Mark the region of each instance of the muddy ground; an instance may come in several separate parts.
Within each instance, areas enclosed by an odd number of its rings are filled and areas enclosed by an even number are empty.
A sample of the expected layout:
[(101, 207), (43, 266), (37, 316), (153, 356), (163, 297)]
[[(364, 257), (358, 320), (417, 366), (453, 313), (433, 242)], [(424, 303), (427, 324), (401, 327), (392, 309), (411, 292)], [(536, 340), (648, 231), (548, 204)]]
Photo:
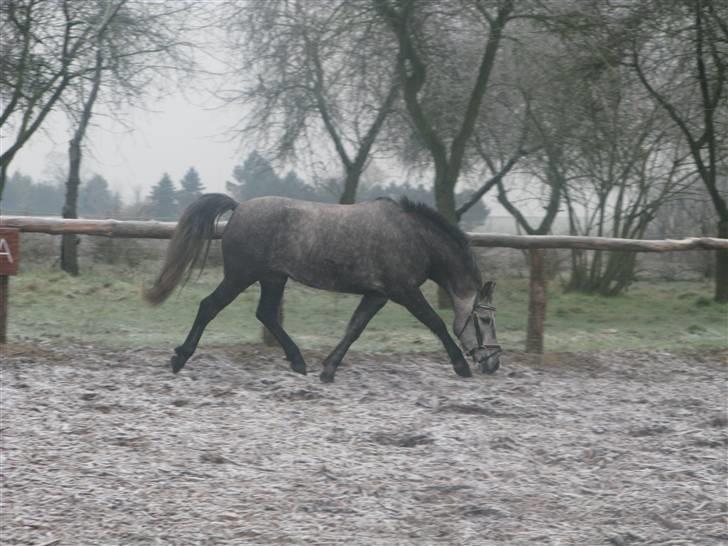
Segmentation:
[(0, 543), (7, 545), (288, 544), (497, 545), (548, 544), (559, 545), (724, 544), (728, 541), (725, 479), (727, 473), (726, 352), (554, 354), (540, 362), (524, 354), (511, 354), (498, 374), (465, 380), (454, 375), (442, 354), (386, 355), (351, 353), (331, 386), (320, 384), (317, 375), (322, 354), (306, 351), (312, 374), (304, 378), (289, 371), (279, 352), (252, 346), (202, 350), (177, 377), (166, 368), (169, 352), (150, 349), (115, 351), (83, 345), (56, 342), (7, 345), (0, 354), (2, 418)]

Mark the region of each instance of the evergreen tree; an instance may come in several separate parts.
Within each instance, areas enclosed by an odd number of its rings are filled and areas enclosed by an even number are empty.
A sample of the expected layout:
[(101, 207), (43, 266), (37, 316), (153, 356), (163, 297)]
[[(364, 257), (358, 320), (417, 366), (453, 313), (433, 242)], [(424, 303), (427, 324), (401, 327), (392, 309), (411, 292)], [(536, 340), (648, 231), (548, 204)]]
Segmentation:
[(82, 216), (101, 217), (111, 217), (115, 215), (120, 208), (120, 196), (116, 193), (111, 192), (107, 180), (99, 174), (95, 174), (92, 178), (87, 181), (80, 189), (79, 202), (79, 211)]
[(164, 173), (163, 177), (160, 180), (153, 188), (149, 197), (150, 211), (153, 218), (161, 220), (171, 220), (176, 219), (178, 212), (176, 193), (173, 182), (168, 174)]
[[(235, 167), (233, 174), (236, 182), (227, 182), (227, 189), (238, 200), (245, 200), (263, 196), (280, 196), (313, 201), (332, 203), (337, 202), (342, 188), (342, 180), (332, 178), (316, 186), (307, 184), (294, 170), (290, 170), (282, 179), (278, 177), (270, 163), (257, 152), (252, 151), (242, 165)], [(435, 198), (433, 190), (421, 184), (414, 186), (408, 183), (400, 184), (390, 182), (386, 184), (376, 184), (359, 188), (358, 201), (367, 201), (382, 197), (386, 197), (396, 200), (404, 196), (413, 201), (425, 203), (435, 209)], [(474, 205), (463, 215), (460, 224), (463, 229), (471, 229), (483, 224), (490, 212), (481, 201)], [(464, 191), (456, 193), (456, 203), (466, 202), (471, 193)]]
[(57, 183), (49, 182), (34, 182), (31, 177), (16, 171), (8, 180), (3, 197), (2, 210), (7, 213), (38, 215), (57, 215), (63, 206), (64, 194), (63, 186)]
[(235, 198), (242, 201), (257, 197), (269, 195), (283, 195), (281, 182), (270, 163), (256, 151), (252, 151), (245, 160), (243, 164), (235, 167), (233, 173), (236, 182), (232, 182), (228, 181), (226, 185), (229, 192), (231, 192)]
[(32, 177), (25, 175), (16, 170), (9, 179), (5, 188), (3, 196), (3, 210), (10, 213), (20, 214), (31, 213), (30, 207), (32, 203), (32, 195), (34, 183)]
[(47, 215), (58, 215), (62, 208), (64, 200), (65, 189), (62, 183), (56, 182), (42, 182), (32, 185), (31, 200), (29, 208), (32, 214)]
[(204, 191), (204, 187), (202, 183), (198, 172), (194, 167), (190, 167), (180, 181), (181, 188), (177, 193), (177, 199), (180, 210), (186, 209), (189, 205), (200, 197)]
[(316, 190), (305, 182), (294, 170), (290, 170), (280, 182), (281, 191), (281, 195), (297, 199), (308, 200), (318, 200)]

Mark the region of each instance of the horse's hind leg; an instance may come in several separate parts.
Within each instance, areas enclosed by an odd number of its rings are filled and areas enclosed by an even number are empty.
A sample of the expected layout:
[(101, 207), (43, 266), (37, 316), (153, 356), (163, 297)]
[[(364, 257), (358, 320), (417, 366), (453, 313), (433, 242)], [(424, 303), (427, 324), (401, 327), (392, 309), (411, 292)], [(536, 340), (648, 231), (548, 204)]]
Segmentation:
[(171, 360), (172, 372), (177, 373), (182, 369), (188, 359), (192, 356), (207, 325), (219, 312), (229, 304), (246, 288), (254, 281), (242, 285), (231, 281), (225, 278), (212, 293), (200, 302), (197, 315), (190, 331), (184, 343), (175, 349), (175, 355)]
[(415, 289), (391, 298), (396, 302), (402, 305), (410, 311), (416, 318), (430, 329), (442, 342), (451, 360), (455, 372), (462, 377), (472, 377), (472, 372), (460, 349), (450, 335), (445, 324), (441, 318), (430, 305), (422, 293), (419, 289)]
[(370, 294), (363, 297), (349, 322), (345, 335), (329, 356), (325, 359), (322, 372), (320, 376), (321, 381), (328, 383), (333, 382), (335, 373), (338, 366), (351, 345), (361, 334), (371, 319), (387, 302), (387, 297), (379, 295)]
[(287, 280), (287, 276), (275, 275), (260, 280), (261, 290), (261, 295), (256, 314), (257, 317), (276, 339), (284, 350), (286, 357), (290, 362), (292, 371), (306, 375), (306, 365), (298, 347), (283, 328), (279, 321), (278, 314)]

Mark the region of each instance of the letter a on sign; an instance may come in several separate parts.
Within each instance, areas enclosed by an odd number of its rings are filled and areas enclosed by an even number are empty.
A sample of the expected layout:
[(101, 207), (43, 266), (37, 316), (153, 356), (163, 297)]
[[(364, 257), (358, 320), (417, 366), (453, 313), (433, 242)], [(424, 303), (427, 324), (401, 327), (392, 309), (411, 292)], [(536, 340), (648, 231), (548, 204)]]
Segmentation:
[(12, 252), (10, 248), (9, 244), (6, 239), (0, 239), (0, 257), (4, 258), (10, 263), (14, 263)]
[(19, 258), (19, 245), (18, 230), (0, 228), (0, 275), (13, 275), (17, 273), (17, 269)]

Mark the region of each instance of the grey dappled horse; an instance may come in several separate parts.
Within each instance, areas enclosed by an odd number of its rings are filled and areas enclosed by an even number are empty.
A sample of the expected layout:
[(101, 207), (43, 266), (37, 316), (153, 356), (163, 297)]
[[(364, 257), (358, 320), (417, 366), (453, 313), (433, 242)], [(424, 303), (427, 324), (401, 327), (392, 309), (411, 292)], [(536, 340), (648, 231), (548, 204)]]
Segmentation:
[(278, 311), (288, 277), (308, 286), (333, 291), (363, 295), (341, 341), (325, 359), (320, 379), (325, 382), (333, 381), (336, 370), (349, 347), (361, 334), (372, 317), (390, 300), (402, 305), (440, 338), (457, 374), (464, 377), (471, 376), (470, 367), (442, 320), (425, 299), (419, 287), (428, 279), (432, 279), (447, 291), (452, 299), (454, 314), (453, 329), (463, 348), (486, 373), (497, 371), (501, 349), (497, 343), (492, 298), (495, 282), (483, 283), (465, 234), (427, 206), (403, 199), (399, 202), (386, 199), (352, 205), (323, 204), (276, 197), (263, 197), (239, 203), (224, 194), (205, 194), (185, 210), (172, 237), (161, 273), (145, 296), (150, 303), (158, 304), (164, 301), (195, 265), (203, 267), (217, 219), (225, 212), (234, 210), (222, 237), (224, 279), (212, 293), (201, 301), (194, 323), (184, 343), (177, 348), (170, 362), (176, 374), (194, 353), (206, 325), (243, 291), (256, 281), (260, 283), (261, 295), (256, 315), (280, 343), (294, 371), (306, 374), (306, 365), (299, 349), (278, 321)]

